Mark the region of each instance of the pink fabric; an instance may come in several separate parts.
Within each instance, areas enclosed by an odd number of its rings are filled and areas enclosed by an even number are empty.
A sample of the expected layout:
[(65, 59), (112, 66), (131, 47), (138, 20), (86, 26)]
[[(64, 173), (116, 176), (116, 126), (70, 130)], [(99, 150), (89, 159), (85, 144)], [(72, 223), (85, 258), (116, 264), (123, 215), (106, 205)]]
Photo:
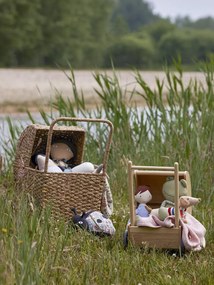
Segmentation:
[(151, 215), (147, 217), (136, 216), (137, 220), (137, 226), (142, 226), (155, 228), (164, 227), (173, 227), (174, 225), (171, 221), (171, 219), (166, 219), (163, 221), (162, 221), (157, 217), (155, 215)]
[[(206, 230), (204, 226), (195, 218), (190, 214), (186, 211), (186, 219), (187, 223), (186, 223), (181, 219), (180, 218), (180, 223), (182, 230), (182, 241), (184, 246), (186, 250), (191, 251), (199, 251), (203, 248), (204, 248), (206, 244), (205, 239)], [(169, 227), (169, 228), (174, 226), (175, 218), (174, 216), (169, 216), (163, 221), (162, 221), (157, 217), (153, 215), (148, 216), (150, 217), (143, 217), (137, 216), (137, 226), (143, 226), (155, 228), (164, 227)]]
[(180, 221), (182, 229), (182, 239), (185, 249), (190, 251), (191, 250), (196, 251), (200, 251), (203, 247), (204, 249), (206, 244), (205, 239), (206, 230), (205, 228), (198, 220), (188, 213), (186, 213), (186, 217), (187, 223), (184, 223), (182, 219)]

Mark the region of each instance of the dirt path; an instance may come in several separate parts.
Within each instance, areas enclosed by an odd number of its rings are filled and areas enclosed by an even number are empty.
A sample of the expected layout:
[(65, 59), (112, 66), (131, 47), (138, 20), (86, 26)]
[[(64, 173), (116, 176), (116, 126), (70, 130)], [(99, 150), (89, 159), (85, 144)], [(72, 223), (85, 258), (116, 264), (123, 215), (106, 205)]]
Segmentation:
[[(72, 89), (71, 84), (63, 71), (57, 70), (33, 69), (0, 69), (0, 113), (19, 112), (23, 111), (27, 108), (31, 110), (37, 110), (39, 105), (43, 106), (56, 96), (56, 91), (63, 95), (63, 97), (70, 97), (72, 101)], [(94, 71), (75, 71), (74, 73), (78, 90), (82, 90), (87, 104), (92, 105), (98, 102), (98, 97), (95, 93), (94, 88), (97, 88), (98, 86), (93, 76)], [(130, 71), (116, 71), (121, 87), (130, 91), (137, 87), (134, 76), (134, 72)], [(143, 78), (152, 89), (155, 89), (155, 79), (158, 78), (161, 80), (165, 78), (165, 74), (163, 72), (149, 71), (142, 71), (141, 74)], [(184, 82), (188, 83), (191, 78), (195, 78), (203, 83), (205, 82), (202, 73), (192, 72), (184, 73)], [(106, 73), (110, 76), (113, 76), (112, 71), (98, 71), (103, 74)], [(69, 71), (65, 72), (69, 75)], [(164, 88), (166, 92), (166, 87), (164, 87)]]

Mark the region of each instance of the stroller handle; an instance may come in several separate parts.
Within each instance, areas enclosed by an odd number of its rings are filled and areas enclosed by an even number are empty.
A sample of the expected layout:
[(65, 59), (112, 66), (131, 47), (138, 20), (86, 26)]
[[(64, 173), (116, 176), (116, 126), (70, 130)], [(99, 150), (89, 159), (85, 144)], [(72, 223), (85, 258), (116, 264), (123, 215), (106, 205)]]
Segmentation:
[(46, 151), (46, 156), (45, 163), (44, 172), (47, 173), (48, 167), (48, 160), (50, 156), (51, 146), (51, 144), (53, 132), (54, 127), (57, 122), (61, 121), (66, 122), (64, 121), (77, 122), (89, 122), (100, 123), (104, 123), (108, 125), (110, 129), (109, 128), (109, 133), (107, 141), (104, 155), (103, 160), (103, 173), (106, 173), (106, 168), (107, 160), (109, 155), (110, 147), (112, 139), (113, 129), (113, 125), (111, 121), (104, 119), (98, 119), (86, 118), (66, 117), (60, 117), (56, 119), (51, 122), (48, 133)]

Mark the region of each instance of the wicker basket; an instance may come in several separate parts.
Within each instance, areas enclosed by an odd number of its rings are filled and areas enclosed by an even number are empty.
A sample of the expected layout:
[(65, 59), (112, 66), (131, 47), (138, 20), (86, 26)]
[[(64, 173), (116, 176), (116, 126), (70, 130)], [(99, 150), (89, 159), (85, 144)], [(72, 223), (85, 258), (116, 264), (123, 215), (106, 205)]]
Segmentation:
[[(50, 205), (54, 216), (61, 216), (67, 218), (71, 217), (71, 208), (75, 207), (79, 212), (86, 211), (90, 209), (97, 210), (101, 210), (104, 192), (104, 186), (106, 182), (106, 166), (109, 153), (113, 130), (113, 126), (111, 122), (107, 120), (97, 119), (87, 119), (60, 117), (52, 122), (49, 127), (35, 124), (28, 126), (22, 133), (18, 142), (14, 166), (14, 175), (17, 191), (23, 191), (32, 195), (35, 199), (42, 207)], [(71, 142), (76, 148), (76, 154), (71, 164), (77, 165), (82, 162), (85, 139), (85, 129), (74, 126), (57, 126), (56, 123), (60, 121), (66, 121), (104, 123), (108, 125), (109, 129), (109, 135), (106, 144), (103, 160), (103, 173), (48, 173), (48, 159), (50, 155), (51, 142), (55, 139), (62, 139)], [(42, 172), (36, 169), (31, 157), (36, 153), (42, 153), (46, 153), (45, 170)]]

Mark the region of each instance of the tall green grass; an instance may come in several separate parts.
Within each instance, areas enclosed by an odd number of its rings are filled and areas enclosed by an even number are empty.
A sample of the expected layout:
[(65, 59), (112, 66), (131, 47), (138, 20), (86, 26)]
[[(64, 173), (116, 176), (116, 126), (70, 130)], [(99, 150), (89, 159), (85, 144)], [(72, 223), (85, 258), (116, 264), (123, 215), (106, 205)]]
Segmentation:
[[(185, 85), (183, 79), (182, 65), (176, 64), (176, 71), (172, 72), (166, 69), (166, 79), (164, 83), (156, 79), (156, 89), (152, 90), (142, 77), (139, 71), (133, 71), (138, 88), (131, 91), (125, 90), (120, 86), (116, 73), (111, 77), (104, 73), (94, 73), (94, 79), (98, 84), (96, 93), (100, 100), (100, 104), (91, 109), (87, 109), (83, 94), (77, 90), (74, 71), (66, 75), (71, 84), (73, 99), (65, 99), (58, 94), (55, 101), (50, 105), (50, 113), (40, 111), (43, 122), (48, 125), (56, 116), (106, 118), (113, 122), (114, 128), (113, 140), (107, 169), (114, 199), (114, 212), (112, 219), (117, 230), (115, 237), (100, 239), (85, 232), (76, 232), (61, 221), (52, 220), (48, 209), (39, 212), (31, 198), (14, 193), (11, 166), (16, 149), (16, 142), (23, 127), (12, 126), (12, 122), (8, 120), (11, 136), (9, 142), (2, 141), (3, 146), (7, 153), (8, 169), (1, 177), (0, 202), (0, 242), (1, 246), (0, 265), (0, 284), (172, 284), (213, 284), (214, 280), (213, 266), (214, 250), (214, 226), (213, 222), (214, 198), (214, 176), (213, 172), (214, 158), (213, 154), (214, 114), (214, 62), (208, 62), (199, 66), (206, 79), (206, 87), (194, 80)], [(129, 215), (127, 185), (127, 160), (132, 160), (134, 164), (155, 165), (172, 165), (175, 161), (179, 162), (181, 169), (190, 171), (193, 196), (202, 198), (202, 203), (193, 209), (194, 216), (205, 225), (207, 232), (206, 236), (207, 246), (202, 252), (193, 252), (180, 259), (164, 251), (145, 248), (141, 250), (129, 246), (127, 250), (123, 249), (122, 237)], [(102, 156), (108, 132), (104, 126), (90, 124), (86, 126), (88, 136), (85, 152), (85, 159), (97, 163)], [(141, 97), (145, 105), (138, 106), (135, 99)], [(167, 93), (164, 94), (163, 85), (167, 86)], [(29, 117), (33, 123), (35, 120), (29, 112)]]

